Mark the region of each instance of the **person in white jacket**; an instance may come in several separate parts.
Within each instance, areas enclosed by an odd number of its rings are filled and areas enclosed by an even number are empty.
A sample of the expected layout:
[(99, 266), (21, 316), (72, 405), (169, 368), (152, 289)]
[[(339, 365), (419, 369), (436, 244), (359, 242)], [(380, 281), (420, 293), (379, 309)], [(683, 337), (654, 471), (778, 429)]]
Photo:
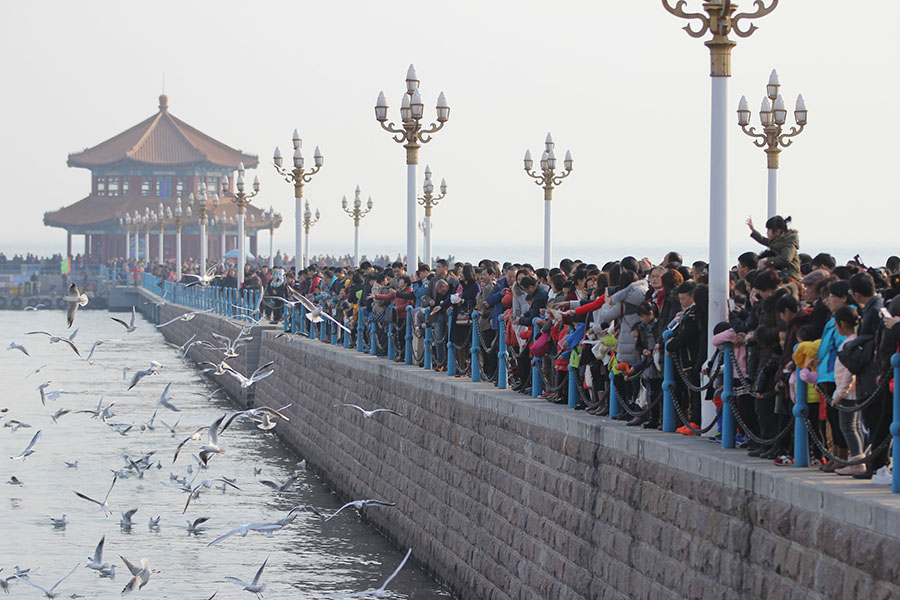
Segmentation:
[[(844, 436), (850, 451), (849, 460), (854, 461), (864, 458), (863, 447), (862, 426), (860, 418), (860, 411), (850, 412), (841, 411), (839, 415), (841, 432)], [(842, 406), (851, 406), (856, 404), (856, 376), (847, 369), (838, 356), (834, 368), (834, 374), (836, 389), (832, 395), (831, 406), (843, 401)], [(846, 337), (841, 345), (841, 349), (857, 337), (857, 325), (859, 318), (857, 311), (852, 306), (845, 306), (838, 309), (834, 314), (836, 329), (839, 334)], [(865, 464), (847, 466), (834, 470), (836, 474), (846, 476), (865, 472)]]

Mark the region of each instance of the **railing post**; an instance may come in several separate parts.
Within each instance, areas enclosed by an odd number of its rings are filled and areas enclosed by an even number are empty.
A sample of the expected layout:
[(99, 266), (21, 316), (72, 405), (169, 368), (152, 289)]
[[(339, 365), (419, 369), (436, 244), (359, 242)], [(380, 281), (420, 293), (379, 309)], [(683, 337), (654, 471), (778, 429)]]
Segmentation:
[(470, 354), (471, 380), (474, 382), (481, 382), (481, 370), (479, 357), (480, 355), (480, 333), (478, 323), (480, 315), (477, 311), (473, 311), (471, 315), (472, 338), (471, 343)]
[(568, 407), (573, 408), (578, 405), (579, 400), (578, 399), (577, 378), (576, 374), (577, 370), (570, 363), (568, 367), (568, 384), (567, 393)]
[(337, 333), (338, 327), (334, 323), (329, 320), (329, 327), (331, 335), (330, 343), (333, 345), (337, 345)]
[(376, 331), (377, 325), (374, 321), (369, 324), (370, 342), (370, 346), (369, 353), (373, 356), (377, 356), (377, 348)]
[(292, 333), (291, 328), (291, 323), (293, 320), (293, 306), (284, 305), (283, 312), (283, 332), (287, 333), (290, 332)]
[(736, 359), (731, 344), (724, 344), (724, 362), (722, 366), (723, 378), (722, 407), (722, 438), (721, 443), (723, 449), (731, 449), (735, 448), (736, 425), (732, 405), (734, 398), (734, 370), (733, 363)]
[(329, 341), (328, 327), (330, 323), (327, 319), (323, 319), (319, 324), (320, 341), (327, 344)]
[(389, 321), (387, 336), (388, 336), (387, 355), (388, 360), (394, 360), (395, 356), (395, 345), (393, 337), (394, 327), (394, 323)]
[(892, 493), (900, 493), (900, 352), (892, 356), (891, 363), (893, 370), (893, 414), (892, 423), (890, 427), (890, 433), (893, 437), (892, 458)]
[(357, 317), (357, 352), (364, 352), (364, 316), (365, 310), (361, 303), (358, 304)]
[[(306, 310), (304, 306), (300, 304), (300, 314), (299, 312), (300, 321), (299, 330), (301, 335), (307, 335), (307, 319), (305, 318)], [(311, 323), (309, 325), (311, 328)]]
[(610, 387), (608, 396), (609, 398), (609, 415), (610, 419), (617, 417), (620, 412), (619, 402), (614, 380), (615, 376), (611, 368), (609, 371), (609, 379)]
[(431, 309), (429, 308), (424, 309), (425, 325), (424, 343), (423, 364), (423, 368), (430, 371), (433, 367), (432, 362), (432, 328), (428, 321)]
[(663, 402), (662, 419), (663, 431), (671, 433), (675, 432), (675, 425), (674, 390), (675, 386), (674, 373), (674, 363), (667, 349), (668, 340), (672, 334), (671, 330), (666, 330), (663, 334), (665, 352), (664, 365), (663, 394)]
[(808, 409), (807, 402), (807, 383), (799, 376), (799, 372), (796, 372), (796, 401), (793, 408), (793, 413), (795, 418), (794, 431), (794, 467), (809, 467), (809, 442), (808, 433), (804, 416)]
[(405, 342), (405, 350), (404, 361), (405, 365), (413, 365), (412, 356), (413, 353), (412, 348), (412, 339), (413, 335), (412, 324), (413, 323), (412, 316), (413, 306), (406, 306), (406, 319)]
[[(532, 368), (532, 397), (536, 398), (540, 396), (543, 391), (543, 382), (541, 377), (540, 364), (540, 359), (532, 356), (531, 358)], [(532, 342), (533, 343), (537, 340), (538, 328), (537, 324), (538, 318), (533, 318), (532, 323), (533, 327)]]
[(508, 385), (508, 372), (507, 367), (508, 349), (506, 343), (506, 328), (503, 319), (500, 319), (500, 326), (496, 332), (499, 337), (498, 348), (498, 366), (497, 385), (498, 389), (507, 389)]
[(455, 352), (452, 345), (451, 331), (453, 320), (454, 309), (450, 306), (447, 311), (447, 339), (446, 343), (447, 349), (447, 372), (448, 376), (455, 376), (457, 373)]

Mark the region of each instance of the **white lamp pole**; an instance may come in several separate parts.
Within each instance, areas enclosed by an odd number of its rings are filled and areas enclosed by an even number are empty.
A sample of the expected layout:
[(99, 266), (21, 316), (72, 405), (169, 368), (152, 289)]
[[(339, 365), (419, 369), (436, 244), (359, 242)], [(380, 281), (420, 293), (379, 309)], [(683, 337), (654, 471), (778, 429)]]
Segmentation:
[(131, 223), (132, 223), (130, 214), (126, 214), (124, 218), (125, 230), (126, 252), (126, 260), (130, 260), (131, 256)]
[(751, 114), (746, 98), (742, 96), (738, 110), (738, 122), (744, 133), (753, 138), (756, 146), (764, 149), (767, 156), (768, 178), (767, 201), (767, 219), (778, 215), (777, 202), (777, 176), (781, 150), (793, 144), (792, 138), (797, 136), (805, 129), (808, 113), (802, 94), (797, 99), (794, 114), (798, 127), (792, 127), (789, 132), (782, 130), (787, 120), (787, 112), (783, 98), (779, 92), (780, 84), (777, 71), (773, 69), (767, 87), (766, 96), (763, 100), (759, 115), (763, 130), (760, 134), (752, 127), (748, 128)]
[(359, 251), (359, 233), (360, 221), (373, 209), (373, 202), (370, 196), (367, 203), (367, 208), (363, 211), (360, 195), (361, 191), (358, 185), (355, 191), (355, 198), (353, 204), (353, 210), (349, 209), (348, 201), (345, 196), (342, 199), (342, 208), (354, 221), (354, 251), (353, 266), (358, 267), (360, 258)]
[[(731, 53), (737, 42), (728, 38), (732, 32), (739, 37), (748, 38), (757, 28), (752, 23), (743, 28), (740, 21), (761, 18), (774, 10), (780, 0), (772, 0), (767, 7), (764, 0), (755, 2), (756, 11), (752, 13), (733, 14), (738, 7), (729, 0), (708, 0), (701, 5), (708, 14), (684, 12), (686, 2), (676, 2), (674, 8), (668, 0), (662, 0), (663, 7), (674, 16), (691, 21), (696, 20), (697, 30), (693, 29), (690, 24), (684, 28), (691, 37), (700, 38), (710, 32), (713, 38), (703, 43), (710, 49), (712, 86), (711, 101), (710, 191), (708, 347), (710, 357), (714, 351), (712, 340), (714, 326), (728, 317), (727, 301), (729, 294), (729, 284), (727, 166), (727, 138), (728, 82), (731, 75)], [(703, 407), (703, 421), (708, 422), (716, 415), (713, 403), (704, 402)]]
[(157, 220), (159, 228), (158, 237), (158, 264), (163, 264), (164, 260), (163, 246), (164, 244), (165, 216), (165, 211), (162, 203), (159, 203), (157, 215)]
[[(237, 220), (238, 236), (237, 240), (238, 262), (237, 277), (238, 287), (242, 286), (244, 279), (244, 268), (246, 260), (246, 256), (245, 243), (246, 239), (245, 232), (245, 210), (254, 197), (258, 195), (260, 187), (258, 177), (255, 177), (252, 185), (253, 193), (245, 193), (245, 187), (244, 178), (245, 170), (242, 161), (237, 168), (238, 175), (236, 181), (236, 191), (231, 200), (236, 204), (238, 209)], [(228, 177), (224, 176), (222, 182), (222, 187), (223, 195), (227, 193), (228, 189)]]
[(542, 187), (544, 191), (544, 235), (543, 266), (548, 269), (552, 267), (551, 205), (553, 189), (561, 184), (562, 180), (571, 174), (573, 167), (573, 161), (571, 152), (567, 151), (564, 160), (565, 171), (556, 175), (556, 158), (554, 149), (555, 145), (549, 132), (545, 139), (545, 147), (540, 162), (540, 173), (532, 170), (533, 162), (530, 150), (526, 151), (524, 159), (524, 167), (527, 174), (534, 179), (536, 184)]
[[(176, 207), (174, 213), (174, 220), (176, 227), (176, 280), (181, 282), (182, 276), (182, 226), (183, 222), (182, 201), (179, 196), (176, 200)], [(188, 217), (191, 213), (190, 205), (187, 210)]]
[(304, 214), (303, 210), (303, 188), (320, 169), (323, 165), (325, 159), (317, 146), (314, 151), (314, 169), (307, 171), (304, 167), (304, 159), (302, 151), (302, 141), (296, 128), (293, 133), (292, 141), (294, 149), (293, 162), (294, 168), (290, 170), (283, 168), (283, 158), (279, 147), (275, 148), (273, 160), (276, 171), (284, 177), (286, 181), (294, 185), (295, 193), (295, 267), (297, 271), (307, 266), (302, 263), (303, 252), (302, 239)]
[(383, 91), (379, 94), (375, 108), (376, 119), (386, 131), (392, 134), (395, 141), (403, 144), (407, 152), (407, 273), (412, 274), (417, 270), (416, 213), (416, 167), (418, 160), (418, 151), (421, 145), (430, 142), (433, 134), (442, 128), (449, 117), (450, 109), (443, 92), (439, 95), (436, 106), (437, 123), (432, 123), (427, 129), (423, 129), (420, 121), (424, 115), (424, 107), (419, 90), (419, 81), (412, 63), (407, 72), (406, 83), (407, 89), (402, 99), (400, 111), (402, 127), (396, 127), (393, 122), (389, 123), (387, 115), (388, 106)]
[(305, 207), (303, 224), (305, 233), (304, 244), (305, 244), (302, 263), (304, 269), (309, 263), (309, 237), (311, 228), (320, 220), (320, 212), (317, 208), (314, 219), (307, 200)]
[(423, 189), (424, 195), (419, 198), (419, 204), (423, 206), (425, 210), (423, 235), (424, 237), (423, 262), (430, 267), (432, 266), (431, 218), (432, 208), (438, 204), (440, 200), (446, 196), (447, 188), (446, 180), (442, 179), (439, 195), (434, 195), (434, 185), (432, 179), (432, 173), (429, 165), (426, 165), (425, 176), (425, 180), (423, 184)]

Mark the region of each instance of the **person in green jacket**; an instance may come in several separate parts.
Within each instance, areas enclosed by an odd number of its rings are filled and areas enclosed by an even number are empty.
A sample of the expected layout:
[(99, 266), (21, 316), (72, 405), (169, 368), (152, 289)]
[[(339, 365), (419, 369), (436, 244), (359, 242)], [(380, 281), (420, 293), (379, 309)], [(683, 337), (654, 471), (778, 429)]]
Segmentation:
[(768, 219), (766, 223), (766, 235), (764, 236), (754, 228), (752, 218), (748, 218), (746, 222), (751, 231), (751, 237), (759, 243), (769, 248), (768, 256), (759, 261), (759, 269), (769, 267), (785, 272), (791, 277), (797, 280), (802, 278), (799, 255), (799, 234), (796, 230), (787, 229), (792, 217), (784, 218), (780, 216), (775, 216)]

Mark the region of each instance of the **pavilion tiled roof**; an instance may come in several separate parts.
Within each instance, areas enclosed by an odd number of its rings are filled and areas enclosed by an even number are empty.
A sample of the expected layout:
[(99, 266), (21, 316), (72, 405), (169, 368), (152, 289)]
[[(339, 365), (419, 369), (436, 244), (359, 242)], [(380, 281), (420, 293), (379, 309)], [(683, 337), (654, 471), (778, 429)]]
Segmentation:
[[(44, 214), (44, 225), (63, 228), (83, 228), (96, 226), (119, 227), (119, 218), (124, 218), (127, 213), (133, 215), (136, 211), (142, 216), (147, 208), (152, 211), (158, 211), (160, 202), (174, 211), (175, 200), (161, 200), (157, 197), (136, 195), (111, 197), (91, 195), (68, 206)], [(251, 204), (247, 206), (247, 230), (262, 228), (263, 209)], [(219, 218), (224, 210), (227, 217), (234, 217), (237, 213), (237, 205), (228, 199), (220, 204), (214, 211), (210, 208), (209, 215)], [(196, 223), (200, 215), (195, 206), (191, 224)], [(254, 216), (256, 222), (251, 225), (249, 220), (250, 215)], [(183, 202), (183, 209), (188, 207)], [(189, 222), (185, 220), (185, 227)]]
[(159, 112), (135, 126), (91, 148), (69, 155), (68, 165), (74, 167), (93, 168), (125, 161), (153, 165), (167, 166), (197, 163), (208, 163), (233, 169), (242, 161), (247, 169), (258, 166), (258, 157), (238, 151), (205, 134), (169, 113), (167, 96), (161, 95), (160, 99)]

